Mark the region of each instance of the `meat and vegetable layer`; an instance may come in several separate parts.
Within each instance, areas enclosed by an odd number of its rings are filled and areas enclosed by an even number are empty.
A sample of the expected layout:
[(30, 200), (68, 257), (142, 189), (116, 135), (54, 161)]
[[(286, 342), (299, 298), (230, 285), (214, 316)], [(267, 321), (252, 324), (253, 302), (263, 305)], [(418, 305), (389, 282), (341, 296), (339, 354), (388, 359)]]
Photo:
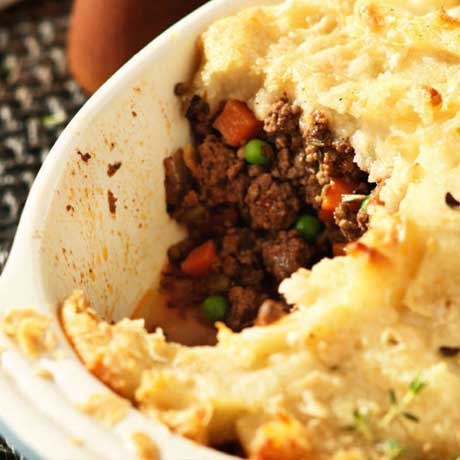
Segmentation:
[(354, 151), (348, 140), (333, 135), (326, 115), (318, 110), (310, 114), (308, 127), (300, 128), (301, 110), (283, 97), (272, 106), (264, 120), (260, 122), (244, 102), (236, 100), (225, 101), (212, 113), (207, 102), (194, 95), (188, 103), (187, 115), (196, 141), (196, 147), (188, 146), (165, 160), (165, 180), (168, 209), (172, 217), (188, 228), (188, 238), (171, 247), (168, 254), (169, 263), (162, 279), (162, 287), (170, 306), (178, 308), (201, 307), (203, 319), (214, 322), (220, 319), (236, 331), (254, 324), (266, 324), (282, 316), (289, 308), (278, 293), (278, 284), (300, 268), (310, 268), (323, 257), (342, 254), (346, 244), (359, 238), (366, 229), (368, 221), (367, 207), (373, 186), (368, 182), (368, 177), (354, 162)]

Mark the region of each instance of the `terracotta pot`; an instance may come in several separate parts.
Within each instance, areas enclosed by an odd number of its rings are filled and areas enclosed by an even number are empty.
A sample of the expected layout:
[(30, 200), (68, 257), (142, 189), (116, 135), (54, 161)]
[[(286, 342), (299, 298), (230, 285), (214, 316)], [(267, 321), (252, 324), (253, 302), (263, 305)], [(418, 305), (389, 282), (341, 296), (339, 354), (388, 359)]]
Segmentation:
[(68, 40), (68, 57), (71, 72), (84, 89), (92, 93), (124, 63), (134, 54), (157, 35), (174, 22), (205, 2), (205, 0), (74, 0), (71, 23)]

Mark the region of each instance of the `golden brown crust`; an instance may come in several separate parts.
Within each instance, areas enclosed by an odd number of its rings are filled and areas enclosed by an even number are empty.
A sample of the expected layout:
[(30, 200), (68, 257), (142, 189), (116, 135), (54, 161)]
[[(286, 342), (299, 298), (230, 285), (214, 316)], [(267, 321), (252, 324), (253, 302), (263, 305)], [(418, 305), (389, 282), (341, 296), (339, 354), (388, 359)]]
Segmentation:
[(125, 320), (113, 326), (103, 322), (89, 306), (81, 291), (77, 291), (66, 299), (61, 309), (61, 322), (65, 332), (85, 366), (95, 375), (120, 395), (133, 399), (135, 391), (140, 385), (143, 371), (152, 367), (155, 362), (152, 352), (161, 354), (161, 345), (164, 339), (160, 334), (156, 342), (150, 342), (144, 327), (143, 320), (130, 321)]
[(424, 84), (423, 89), (426, 91), (430, 101), (431, 105), (434, 107), (440, 106), (442, 104), (443, 100), (441, 93), (434, 88)]
[(460, 27), (460, 21), (459, 19), (449, 15), (446, 10), (444, 6), (442, 6), (440, 10), (440, 15), (441, 21), (442, 21), (450, 26), (456, 27)]
[(308, 442), (304, 427), (296, 420), (284, 415), (278, 415), (275, 419), (268, 421), (257, 428), (251, 441), (248, 448), (250, 460), (314, 460), (318, 458), (318, 452), (314, 452)]

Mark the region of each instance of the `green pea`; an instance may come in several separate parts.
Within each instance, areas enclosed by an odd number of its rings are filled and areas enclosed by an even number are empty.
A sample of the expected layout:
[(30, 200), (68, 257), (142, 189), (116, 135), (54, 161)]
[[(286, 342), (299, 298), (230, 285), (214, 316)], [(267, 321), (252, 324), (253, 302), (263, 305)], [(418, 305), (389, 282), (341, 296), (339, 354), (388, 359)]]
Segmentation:
[(209, 321), (213, 322), (219, 321), (224, 319), (227, 313), (229, 306), (228, 301), (225, 297), (221, 296), (211, 296), (206, 298), (202, 304), (202, 310), (204, 315)]
[(304, 239), (311, 243), (315, 242), (320, 232), (321, 232), (322, 226), (320, 222), (316, 217), (309, 215), (302, 215), (297, 221), (296, 225), (296, 229), (300, 232)]
[(270, 160), (264, 154), (264, 148), (269, 146), (268, 142), (258, 139), (252, 139), (244, 146), (243, 151), (243, 155), (246, 161), (251, 164), (258, 165), (263, 165), (267, 164)]
[(367, 195), (365, 199), (362, 202), (360, 208), (360, 210), (364, 210), (362, 211), (367, 212), (367, 208), (371, 197), (370, 195)]

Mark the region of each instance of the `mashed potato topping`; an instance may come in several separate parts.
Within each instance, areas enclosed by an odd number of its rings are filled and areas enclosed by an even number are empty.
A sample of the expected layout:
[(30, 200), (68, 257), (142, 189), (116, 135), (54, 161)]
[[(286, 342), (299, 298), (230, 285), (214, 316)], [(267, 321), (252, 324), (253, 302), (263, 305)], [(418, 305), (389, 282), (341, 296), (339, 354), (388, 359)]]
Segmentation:
[(396, 1), (311, 1), (296, 0), (283, 2), (280, 6), (248, 9), (236, 16), (218, 21), (203, 34), (204, 63), (196, 79), (196, 87), (212, 103), (229, 98), (248, 100), (261, 119), (266, 115), (270, 107), (284, 92), (302, 107), (307, 117), (313, 109), (323, 108), (334, 121), (333, 126), (338, 133), (350, 135), (360, 163), (376, 179), (383, 177), (391, 171), (397, 156), (414, 163), (425, 144), (432, 146), (440, 141), (438, 134), (440, 128), (443, 132), (443, 145), (449, 149), (447, 155), (452, 163), (456, 157), (447, 146), (458, 143), (459, 74), (460, 24), (460, 9), (445, 9), (459, 3), (454, 1), (414, 1), (405, 6)]
[(281, 284), (281, 291), (296, 311), (270, 326), (249, 328), (236, 335), (221, 325), (216, 346), (190, 348), (166, 342), (161, 332), (147, 334), (140, 320), (109, 325), (96, 316), (77, 293), (62, 305), (62, 324), (86, 367), (120, 394), (134, 401), (142, 411), (156, 417), (178, 432), (200, 442), (215, 445), (238, 440), (252, 460), (363, 459), (448, 459), (460, 455), (460, 412), (455, 408), (460, 394), (460, 215), (451, 196), (460, 200), (460, 26), (458, 1), (416, 0), (406, 1), (292, 0), (277, 6), (252, 8), (214, 23), (202, 36), (203, 62), (193, 88), (212, 104), (230, 97), (247, 101), (261, 119), (284, 92), (303, 109), (305, 118), (316, 108), (328, 113), (334, 131), (351, 139), (359, 165), (375, 180), (384, 181), (379, 202), (370, 206), (370, 230), (350, 248), (347, 256), (323, 260), (310, 271), (302, 269)]

